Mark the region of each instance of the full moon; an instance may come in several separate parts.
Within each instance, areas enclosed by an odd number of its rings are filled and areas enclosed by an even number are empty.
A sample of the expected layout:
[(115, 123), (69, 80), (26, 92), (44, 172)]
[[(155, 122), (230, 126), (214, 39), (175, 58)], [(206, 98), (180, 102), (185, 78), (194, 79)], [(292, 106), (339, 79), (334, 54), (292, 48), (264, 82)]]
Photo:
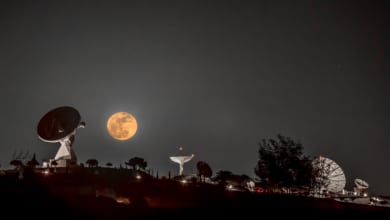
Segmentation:
[(132, 138), (135, 134), (137, 130), (138, 125), (136, 120), (134, 116), (126, 112), (118, 112), (111, 115), (107, 122), (107, 129), (110, 135), (115, 139), (123, 141)]

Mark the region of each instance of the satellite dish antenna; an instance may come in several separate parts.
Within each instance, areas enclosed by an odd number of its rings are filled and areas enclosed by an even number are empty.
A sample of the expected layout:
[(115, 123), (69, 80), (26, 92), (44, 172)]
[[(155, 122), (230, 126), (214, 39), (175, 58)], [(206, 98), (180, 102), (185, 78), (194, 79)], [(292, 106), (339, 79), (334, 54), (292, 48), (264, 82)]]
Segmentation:
[(354, 180), (355, 186), (359, 189), (363, 189), (361, 190), (365, 189), (368, 189), (369, 185), (367, 182), (361, 179), (356, 179)]
[[(179, 164), (179, 175), (182, 175), (184, 168), (184, 164), (190, 161), (195, 156), (196, 155), (192, 154), (189, 156), (173, 156), (169, 157), (171, 161), (172, 161)], [(181, 146), (179, 149), (180, 153), (181, 153), (183, 149)]]
[(330, 159), (322, 156), (319, 157), (315, 159), (314, 159), (312, 163), (313, 167), (316, 172), (316, 181), (317, 181), (320, 192), (327, 191), (325, 192), (339, 193), (343, 190), (346, 184), (346, 178), (344, 173), (340, 166), (337, 163)]
[(369, 187), (369, 184), (365, 181), (361, 179), (355, 179), (354, 182), (355, 186), (354, 188), (354, 192), (360, 196), (367, 196), (367, 192)]
[(79, 113), (75, 108), (67, 106), (63, 106), (54, 109), (46, 113), (40, 120), (37, 127), (37, 132), (39, 137), (43, 142), (53, 143), (60, 142), (60, 147), (57, 153), (54, 158), (50, 160), (49, 167), (52, 161), (57, 161), (57, 167), (66, 167), (72, 164), (77, 164), (77, 158), (72, 148), (76, 131), (76, 129), (85, 127), (85, 123), (81, 121), (81, 117)]

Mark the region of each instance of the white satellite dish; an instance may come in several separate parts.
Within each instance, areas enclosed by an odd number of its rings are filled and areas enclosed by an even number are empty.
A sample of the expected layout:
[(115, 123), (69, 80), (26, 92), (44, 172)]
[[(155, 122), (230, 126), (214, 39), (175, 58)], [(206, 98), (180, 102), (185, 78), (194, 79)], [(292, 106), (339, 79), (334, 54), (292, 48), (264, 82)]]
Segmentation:
[(327, 192), (338, 193), (343, 192), (341, 191), (345, 188), (346, 182), (346, 178), (344, 173), (340, 166), (337, 163), (330, 159), (325, 157), (321, 156), (313, 160), (312, 165), (316, 172), (316, 180), (319, 185), (320, 192), (327, 191)]
[(361, 179), (355, 179), (354, 182), (355, 186), (359, 189), (361, 190), (366, 189), (368, 189), (369, 185), (367, 182)]
[[(171, 161), (179, 164), (179, 175), (182, 175), (183, 173), (184, 168), (184, 164), (188, 162), (193, 159), (193, 157), (196, 155), (192, 154), (188, 156), (173, 156), (169, 157)], [(180, 154), (183, 150), (183, 148), (181, 147), (179, 148)]]

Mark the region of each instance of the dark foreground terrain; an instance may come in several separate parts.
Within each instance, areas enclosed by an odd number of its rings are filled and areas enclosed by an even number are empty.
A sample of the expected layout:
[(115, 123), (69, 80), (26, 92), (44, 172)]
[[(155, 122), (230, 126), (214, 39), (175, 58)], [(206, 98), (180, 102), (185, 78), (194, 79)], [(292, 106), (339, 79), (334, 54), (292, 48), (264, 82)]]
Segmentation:
[(170, 217), (177, 219), (224, 218), (237, 217), (263, 219), (270, 218), (264, 216), (282, 217), (306, 219), (312, 218), (345, 217), (349, 219), (356, 217), (367, 217), (371, 218), (390, 216), (390, 209), (377, 206), (338, 202), (332, 199), (317, 198), (282, 194), (260, 194), (248, 192), (228, 191), (221, 187), (202, 183), (183, 183), (172, 180), (158, 180), (143, 174), (141, 179), (137, 179), (127, 172), (106, 172), (100, 169), (99, 172), (79, 172), (45, 175), (41, 173), (27, 173), (21, 181), (15, 173), (0, 176), (1, 209), (3, 216), (8, 216), (13, 218), (56, 219), (151, 219)]

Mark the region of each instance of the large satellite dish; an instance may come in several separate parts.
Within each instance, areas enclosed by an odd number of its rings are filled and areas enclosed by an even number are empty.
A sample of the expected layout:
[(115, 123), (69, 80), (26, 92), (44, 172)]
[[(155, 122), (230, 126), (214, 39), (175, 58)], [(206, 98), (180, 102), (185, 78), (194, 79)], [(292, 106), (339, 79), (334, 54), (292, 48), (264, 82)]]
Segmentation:
[(74, 141), (75, 132), (77, 128), (84, 127), (85, 123), (81, 121), (81, 117), (79, 113), (75, 108), (67, 106), (63, 106), (54, 109), (46, 113), (41, 119), (38, 124), (37, 128), (37, 132), (41, 140), (45, 142), (52, 143), (59, 142), (61, 145), (54, 159), (49, 162), (56, 161), (58, 167), (65, 167), (71, 164), (77, 164), (77, 159), (75, 154), (71, 147)]
[(320, 192), (322, 192), (327, 191), (325, 192), (339, 193), (343, 190), (346, 184), (346, 178), (344, 173), (340, 166), (337, 163), (330, 159), (325, 157), (320, 156), (312, 161), (313, 167), (316, 172), (316, 181), (318, 185)]

